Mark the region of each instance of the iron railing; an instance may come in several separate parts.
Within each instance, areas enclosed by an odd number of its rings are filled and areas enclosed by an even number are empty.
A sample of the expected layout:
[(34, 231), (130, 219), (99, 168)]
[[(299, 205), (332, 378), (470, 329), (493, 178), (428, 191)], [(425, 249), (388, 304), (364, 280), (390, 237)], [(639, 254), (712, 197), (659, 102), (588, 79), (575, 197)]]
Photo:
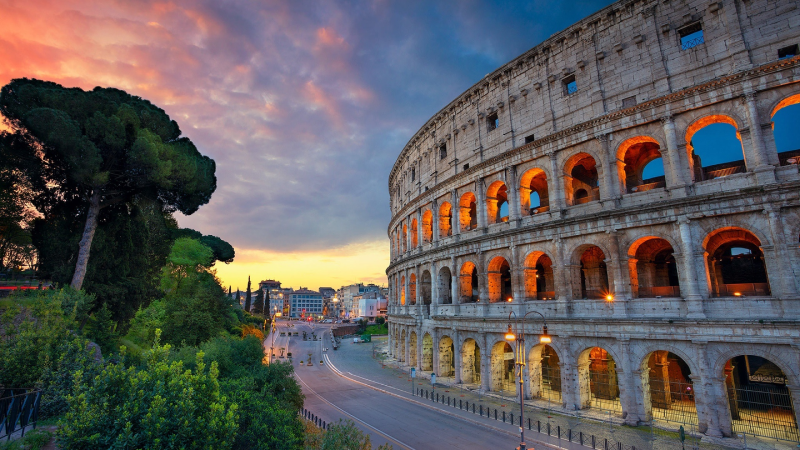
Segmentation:
[(698, 418), (695, 404), (694, 389), (693, 384), (670, 379), (666, 379), (651, 377), (649, 380), (651, 403), (651, 412), (652, 418), (658, 421), (665, 421), (680, 424), (687, 424), (698, 425)]
[(616, 372), (612, 374), (607, 371), (601, 371), (589, 370), (588, 373), (590, 385), (591, 407), (605, 411), (620, 412), (622, 411), (619, 395), (619, 389), (616, 376)]
[(0, 439), (5, 438), (9, 439), (15, 432), (20, 431), (23, 437), (26, 429), (30, 425), (34, 430), (37, 422), (41, 396), (41, 390), (37, 389), (3, 389), (0, 394), (0, 435)]
[(731, 411), (732, 428), (735, 433), (743, 433), (776, 439), (800, 442), (800, 436), (795, 418), (791, 397), (788, 389), (784, 386), (771, 386), (755, 384), (728, 388), (729, 403)]

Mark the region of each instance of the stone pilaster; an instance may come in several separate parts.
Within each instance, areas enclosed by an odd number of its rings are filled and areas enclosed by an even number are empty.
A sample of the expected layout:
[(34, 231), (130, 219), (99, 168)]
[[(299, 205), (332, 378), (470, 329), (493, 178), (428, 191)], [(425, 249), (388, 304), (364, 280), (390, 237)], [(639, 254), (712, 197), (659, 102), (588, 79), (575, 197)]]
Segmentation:
[(689, 219), (684, 216), (678, 219), (678, 225), (681, 241), (681, 245), (682, 263), (680, 269), (682, 276), (681, 292), (682, 296), (687, 302), (688, 318), (705, 318), (702, 301), (703, 297), (700, 290), (698, 276), (701, 268), (696, 267), (697, 259), (694, 248), (694, 244)]

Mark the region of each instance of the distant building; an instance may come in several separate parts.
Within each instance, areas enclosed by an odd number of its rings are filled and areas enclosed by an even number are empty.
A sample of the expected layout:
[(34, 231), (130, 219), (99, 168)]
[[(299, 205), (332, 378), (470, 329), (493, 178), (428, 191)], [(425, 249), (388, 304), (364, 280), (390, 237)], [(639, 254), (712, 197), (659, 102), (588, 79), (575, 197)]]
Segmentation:
[(373, 295), (376, 293), (368, 293), (358, 297), (357, 301), (354, 302), (355, 305), (353, 313), (353, 318), (362, 318), (372, 322), (378, 317), (385, 317), (387, 310), (388, 302), (387, 298), (377, 295)]
[(356, 283), (348, 286), (343, 286), (336, 292), (340, 310), (342, 311), (341, 316), (347, 318), (356, 317), (355, 310), (357, 306), (354, 301), (354, 297), (362, 295), (368, 292), (373, 292), (378, 293), (382, 290), (380, 286), (373, 284)]
[(302, 287), (288, 294), (289, 306), (289, 317), (296, 318), (300, 318), (305, 312), (305, 317), (312, 316), (321, 316), (323, 312), (323, 297), (319, 292), (310, 290)]

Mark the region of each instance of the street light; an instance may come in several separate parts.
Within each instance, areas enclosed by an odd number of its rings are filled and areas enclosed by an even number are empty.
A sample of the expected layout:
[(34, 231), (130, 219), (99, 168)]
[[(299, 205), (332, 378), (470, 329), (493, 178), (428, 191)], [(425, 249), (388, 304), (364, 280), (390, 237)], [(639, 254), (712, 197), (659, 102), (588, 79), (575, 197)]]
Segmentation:
[[(546, 318), (540, 313), (536, 311), (529, 311), (520, 320), (512, 310), (509, 314), (509, 319), (508, 328), (504, 338), (508, 341), (516, 341), (517, 345), (515, 359), (518, 369), (520, 412), (520, 428), (521, 442), (517, 450), (525, 450), (526, 446), (524, 439), (524, 392), (523, 369), (525, 365), (524, 328), (525, 320), (528, 314), (534, 313), (539, 315), (543, 320), (543, 328), (539, 340), (541, 344), (548, 344), (552, 342), (552, 338), (547, 331)], [(514, 333), (512, 326), (511, 317), (513, 313), (516, 327), (518, 333)]]

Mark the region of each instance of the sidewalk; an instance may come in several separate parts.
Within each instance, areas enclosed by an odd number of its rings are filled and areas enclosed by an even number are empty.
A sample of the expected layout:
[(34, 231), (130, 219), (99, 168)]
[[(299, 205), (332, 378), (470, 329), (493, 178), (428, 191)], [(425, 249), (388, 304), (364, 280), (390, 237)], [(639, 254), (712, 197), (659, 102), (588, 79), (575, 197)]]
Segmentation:
[[(604, 449), (607, 439), (610, 450), (617, 450), (619, 442), (622, 450), (640, 449), (644, 450), (661, 449), (670, 450), (743, 448), (742, 443), (734, 439), (711, 439), (702, 435), (691, 435), (691, 428), (687, 425), (685, 442), (681, 443), (677, 432), (649, 426), (634, 427), (622, 425), (622, 419), (606, 412), (588, 410), (580, 411), (562, 411), (561, 406), (540, 400), (525, 402), (525, 420), (526, 436), (534, 436), (527, 429), (528, 418), (535, 433), (538, 423), (542, 431), (542, 436), (554, 445), (565, 447), (570, 436), (573, 442), (579, 441), (582, 433), (585, 448), (591, 447), (591, 436), (594, 436), (595, 447)], [(362, 381), (371, 381), (382, 384), (384, 388), (410, 395), (412, 388), (412, 381), (409, 374), (410, 368), (401, 365), (395, 360), (386, 357), (386, 337), (373, 337), (373, 343), (354, 344), (342, 339), (343, 345), (336, 351), (327, 353), (331, 360), (342, 372), (349, 372)], [(447, 401), (451, 402), (450, 410), (460, 412), (458, 401), (463, 406), (469, 404), (471, 413), (473, 405), (476, 409), (473, 420), (487, 421), (485, 415), (488, 407), (493, 417), (487, 424), (498, 426), (506, 425), (501, 420), (504, 412), (508, 421), (512, 413), (517, 426), (519, 418), (519, 404), (511, 393), (505, 397), (493, 392), (485, 393), (477, 390), (478, 386), (448, 385), (448, 379), (439, 378), (435, 388), (440, 400), (437, 407), (448, 408)], [(413, 385), (415, 398), (436, 405), (436, 400), (429, 399), (432, 391), (429, 373), (418, 373)], [(762, 450), (796, 450), (796, 446), (788, 442), (758, 439), (747, 436), (747, 448)], [(497, 410), (498, 420), (494, 421), (494, 410)], [(548, 423), (551, 437), (546, 436)], [(482, 406), (484, 417), (478, 415)], [(556, 438), (560, 429), (561, 441)], [(425, 400), (425, 391), (429, 396)]]

